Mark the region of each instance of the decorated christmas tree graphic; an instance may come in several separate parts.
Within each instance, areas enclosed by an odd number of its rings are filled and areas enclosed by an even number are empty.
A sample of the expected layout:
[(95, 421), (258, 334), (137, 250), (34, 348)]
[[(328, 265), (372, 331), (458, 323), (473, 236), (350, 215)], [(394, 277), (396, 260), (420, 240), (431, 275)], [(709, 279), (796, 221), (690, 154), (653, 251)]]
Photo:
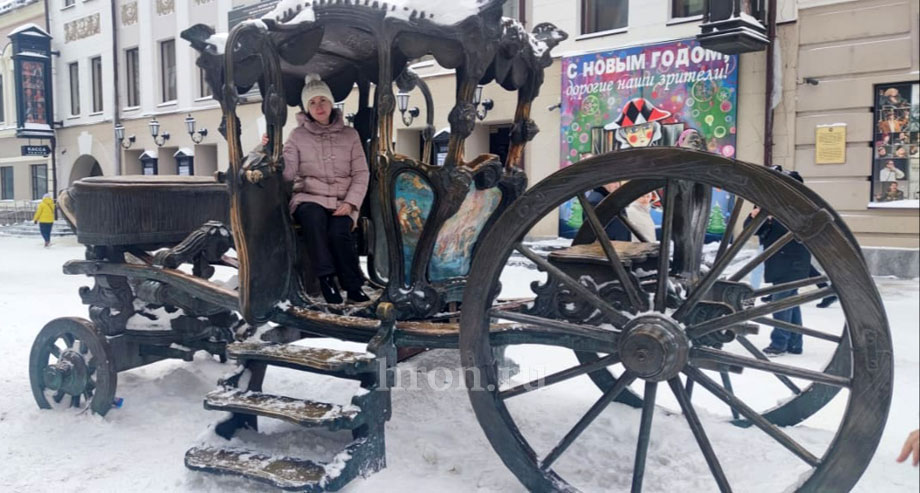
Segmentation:
[(720, 234), (725, 233), (726, 227), (725, 220), (721, 206), (717, 203), (712, 207), (707, 229), (707, 233)]

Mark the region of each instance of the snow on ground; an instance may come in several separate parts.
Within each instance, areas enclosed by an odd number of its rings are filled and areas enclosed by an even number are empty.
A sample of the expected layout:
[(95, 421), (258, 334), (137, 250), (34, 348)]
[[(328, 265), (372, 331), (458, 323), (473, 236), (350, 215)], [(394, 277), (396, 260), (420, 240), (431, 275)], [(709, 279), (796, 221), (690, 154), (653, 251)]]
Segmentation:
[[(39, 238), (0, 238), (0, 404), (0, 490), (16, 492), (75, 491), (218, 491), (265, 490), (254, 483), (189, 472), (183, 465), (184, 451), (203, 440), (214, 441), (208, 427), (221, 416), (203, 409), (201, 399), (231, 367), (199, 353), (194, 362), (167, 361), (118, 374), (118, 395), (125, 405), (102, 418), (85, 413), (39, 410), (31, 395), (28, 373), (29, 350), (36, 334), (48, 320), (65, 316), (87, 317), (76, 290), (89, 283), (86, 277), (62, 275), (61, 266), (66, 260), (82, 258), (84, 249), (71, 238), (56, 240), (51, 249), (43, 249)], [(498, 458), (475, 419), (460, 377), (457, 352), (442, 350), (422, 355), (398, 367), (401, 384), (393, 394), (393, 418), (387, 425), (388, 468), (366, 479), (353, 481), (344, 491), (403, 491), (408, 486), (422, 491), (461, 492), (524, 491)], [(915, 280), (878, 279), (893, 331), (896, 364), (893, 404), (878, 452), (855, 490), (861, 492), (918, 491), (917, 469), (893, 461), (907, 433), (918, 425), (920, 284)], [(714, 447), (736, 491), (772, 492), (785, 490), (805, 469), (800, 461), (755, 429), (741, 429), (724, 422), (728, 408), (699, 389), (693, 397)], [(616, 403), (610, 406), (554, 467), (585, 491), (628, 491), (640, 411)], [(715, 491), (715, 485), (682, 416), (668, 412), (678, 407), (665, 386), (660, 386), (645, 483), (645, 492)], [(509, 409), (539, 454), (546, 454), (601, 394), (585, 376), (574, 380), (509, 400)], [(305, 432), (290, 425), (267, 420), (261, 435), (248, 433), (234, 440), (271, 446), (278, 453), (317, 458), (331, 458), (348, 438), (347, 434)], [(346, 404), (357, 384), (288, 370), (270, 372), (265, 391)], [(509, 349), (507, 355), (521, 367), (513, 382), (522, 383), (576, 363), (570, 351), (524, 345)], [(831, 440), (846, 402), (843, 394), (802, 425), (785, 431), (819, 455)], [(784, 388), (773, 377), (750, 371), (732, 378), (737, 394), (756, 408), (764, 409), (785, 398)], [(826, 310), (806, 306), (804, 316), (806, 326), (831, 331), (843, 321), (838, 305)], [(810, 368), (821, 368), (833, 347), (810, 341), (803, 356), (785, 356), (779, 361)], [(540, 276), (520, 263), (506, 269), (503, 284), (509, 292)], [(325, 340), (323, 345), (361, 350), (362, 346)], [(759, 347), (768, 344), (768, 330), (752, 338)], [(632, 388), (641, 395), (641, 384)]]

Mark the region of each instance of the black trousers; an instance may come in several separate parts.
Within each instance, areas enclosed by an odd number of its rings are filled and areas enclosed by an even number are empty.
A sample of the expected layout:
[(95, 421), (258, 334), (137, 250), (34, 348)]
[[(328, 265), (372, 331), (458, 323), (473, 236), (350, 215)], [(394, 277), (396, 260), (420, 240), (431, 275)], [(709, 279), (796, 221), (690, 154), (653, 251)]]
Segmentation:
[(364, 284), (364, 277), (361, 271), (354, 238), (352, 232), (352, 219), (347, 216), (333, 216), (331, 211), (315, 203), (301, 203), (295, 211), (294, 217), (300, 226), (315, 273), (319, 277), (337, 274), (342, 287), (347, 290), (356, 290)]

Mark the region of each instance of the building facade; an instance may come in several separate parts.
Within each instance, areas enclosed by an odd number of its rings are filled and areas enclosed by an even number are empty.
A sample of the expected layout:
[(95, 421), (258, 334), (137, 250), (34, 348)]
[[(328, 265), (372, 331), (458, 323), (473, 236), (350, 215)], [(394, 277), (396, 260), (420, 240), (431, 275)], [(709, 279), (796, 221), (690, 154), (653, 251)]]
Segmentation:
[[(59, 179), (63, 188), (83, 176), (151, 173), (207, 175), (226, 165), (227, 150), (217, 130), (220, 120), (219, 105), (211, 99), (194, 62), (194, 52), (180, 36), (181, 30), (199, 22), (224, 32), (243, 10), (270, 6), (271, 2), (232, 0), (115, 0), (111, 2), (89, 0), (56, 2), (49, 14), (54, 46), (62, 54), (55, 61), (56, 119), (64, 124), (57, 130)], [(918, 80), (918, 5), (912, 0), (778, 0), (773, 106), (772, 163), (800, 171), (808, 184), (839, 210), (864, 246), (919, 247), (917, 202), (910, 202), (910, 176), (903, 179), (907, 202), (879, 206), (876, 200), (879, 169), (873, 146), (880, 137), (876, 110), (878, 92), (888, 90), (884, 85)], [(560, 169), (563, 127), (557, 106), (563, 100), (564, 62), (575, 57), (661, 43), (689, 43), (699, 33), (704, 0), (507, 0), (505, 14), (520, 19), (528, 29), (549, 21), (570, 35), (554, 52), (554, 64), (550, 67), (531, 116), (542, 130), (525, 153), (525, 167), (532, 184)], [(754, 163), (763, 163), (767, 76), (765, 51), (739, 55), (733, 109), (731, 157)], [(466, 155), (503, 152), (517, 97), (492, 84), (485, 87), (482, 95), (494, 103), (466, 142)], [(447, 118), (454, 101), (454, 73), (424, 59), (412, 66), (429, 84), (434, 97), (436, 130), (448, 130)], [(845, 160), (835, 164), (816, 164), (818, 130), (832, 124), (846, 124)], [(258, 94), (250, 93), (239, 110), (244, 147), (256, 145), (264, 128)], [(418, 157), (424, 121), (418, 118), (406, 126), (397, 117), (396, 144), (399, 152)], [(199, 143), (193, 142), (184, 128), (188, 115), (210, 133)], [(534, 232), (547, 237), (558, 235), (558, 219), (549, 218)], [(409, 106), (424, 106), (420, 92), (412, 91)], [(355, 93), (345, 101), (345, 113), (356, 109)], [(159, 137), (155, 139), (149, 130), (152, 118), (159, 122)], [(123, 124), (125, 140), (115, 140), (114, 126)], [(910, 161), (905, 161), (905, 174), (910, 175)]]
[(41, 199), (43, 195), (53, 189), (50, 158), (40, 155), (23, 156), (22, 146), (32, 144), (48, 144), (48, 140), (18, 138), (16, 134), (18, 119), (17, 113), (18, 95), (16, 89), (13, 55), (13, 44), (8, 36), (22, 26), (34, 25), (37, 29), (46, 30), (44, 4), (39, 0), (8, 0), (0, 2), (0, 210), (21, 206), (25, 203)]

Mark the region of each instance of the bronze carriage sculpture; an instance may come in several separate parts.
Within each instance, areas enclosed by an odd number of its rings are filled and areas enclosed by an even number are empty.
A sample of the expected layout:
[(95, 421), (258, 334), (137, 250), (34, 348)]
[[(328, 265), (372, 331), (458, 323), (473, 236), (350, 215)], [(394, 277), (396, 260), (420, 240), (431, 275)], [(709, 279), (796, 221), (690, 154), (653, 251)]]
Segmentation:
[[(855, 239), (835, 211), (806, 187), (768, 169), (696, 151), (664, 148), (610, 152), (564, 169), (526, 190), (522, 151), (538, 130), (529, 116), (553, 47), (567, 36), (547, 23), (528, 33), (515, 21), (501, 18), (501, 0), (468, 0), (455, 9), (414, 10), (405, 2), (320, 0), (285, 2), (261, 20), (242, 23), (224, 38), (201, 24), (184, 31), (222, 108), (231, 166), (216, 181), (130, 177), (84, 180), (62, 196), (62, 207), (87, 249), (87, 260), (66, 263), (65, 273), (93, 276), (96, 287), (80, 291), (92, 321), (70, 318), (50, 321), (36, 339), (29, 364), (33, 391), (40, 406), (88, 407), (102, 415), (110, 409), (119, 371), (202, 349), (239, 361), (238, 369), (203, 400), (206, 408), (231, 412), (214, 430), (226, 439), (242, 428), (258, 429), (258, 415), (303, 426), (352, 431), (353, 440), (334, 465), (246, 450), (200, 445), (189, 450), (184, 461), (190, 469), (247, 477), (291, 490), (333, 490), (385, 466), (384, 429), (391, 412), (389, 391), (399, 348), (459, 348), (474, 412), (497, 454), (529, 490), (575, 491), (579, 478), (565, 475), (553, 465), (613, 400), (642, 409), (631, 482), (632, 491), (642, 490), (658, 384), (667, 382), (721, 492), (732, 489), (692, 402), (694, 386), (702, 387), (729, 408), (733, 424), (760, 429), (808, 468), (797, 484), (798, 491), (846, 491), (855, 484), (876, 449), (891, 398), (891, 344), (884, 311)], [(310, 283), (287, 208), (288, 190), (282, 180), (282, 129), (308, 72), (320, 74), (340, 101), (357, 86), (359, 107), (353, 123), (366, 143), (373, 184), (361, 219), (369, 278), (379, 289), (375, 301), (361, 306), (330, 306), (310, 296)], [(538, 454), (507, 401), (588, 375), (603, 395), (547, 454)], [(739, 266), (733, 261), (767, 215), (725, 237), (709, 263), (702, 260), (708, 187), (719, 187), (739, 196), (727, 231), (737, 229), (745, 199), (762, 207), (790, 230), (777, 244)], [(493, 82), (519, 95), (507, 161), (489, 154), (465, 161), (462, 147), (475, 125), (475, 86)], [(277, 366), (355, 380), (364, 388), (346, 407), (261, 393), (265, 372)], [(424, 82), (406, 67), (426, 54), (457, 73), (456, 103), (450, 113), (450, 144), (443, 166), (430, 165), (433, 105)], [(536, 381), (510, 387), (498, 378), (498, 349), (522, 343), (573, 349), (579, 364)], [(748, 338), (760, 324), (784, 328), (833, 346), (829, 364), (811, 369), (768, 360)], [(428, 145), (420, 161), (393, 152), (394, 85), (405, 91), (418, 87), (428, 96)], [(755, 290), (742, 279), (789, 241), (799, 241), (810, 250), (827, 275)], [(622, 210), (640, 195), (660, 189), (665, 209), (660, 240), (633, 244), (607, 241), (603, 226), (616, 217), (632, 228)], [(531, 228), (565, 201), (581, 200), (587, 220), (570, 247), (548, 253), (535, 251), (522, 241)], [(843, 389), (847, 391), (846, 411), (829, 446), (817, 456), (783, 430), (814, 415)], [(839, 295), (845, 319), (840, 330), (818, 330), (768, 319), (772, 313), (831, 295)], [(243, 155), (236, 112), (239, 96), (258, 83), (270, 140), (263, 150)], [(772, 373), (791, 396), (777, 405), (749, 406), (731, 380), (746, 371)], [(502, 298), (501, 274), (514, 251), (547, 275), (526, 297)], [(311, 334), (367, 344), (367, 353), (335, 351), (288, 344)], [(423, 197), (421, 229), (400, 223), (396, 203), (410, 195)], [(584, 192), (604, 182), (630, 180), (595, 207), (585, 200)], [(822, 282), (831, 285), (761, 305), (749, 300)], [(217, 264), (238, 270), (238, 287), (208, 281)], [(209, 204), (198, 217), (180, 217), (173, 206), (185, 199)], [(133, 316), (153, 318), (157, 310), (168, 325), (152, 331), (130, 325)], [(124, 211), (145, 192), (156, 210)], [(254, 337), (250, 328), (268, 321), (276, 325)], [(702, 371), (720, 373), (721, 386)]]

